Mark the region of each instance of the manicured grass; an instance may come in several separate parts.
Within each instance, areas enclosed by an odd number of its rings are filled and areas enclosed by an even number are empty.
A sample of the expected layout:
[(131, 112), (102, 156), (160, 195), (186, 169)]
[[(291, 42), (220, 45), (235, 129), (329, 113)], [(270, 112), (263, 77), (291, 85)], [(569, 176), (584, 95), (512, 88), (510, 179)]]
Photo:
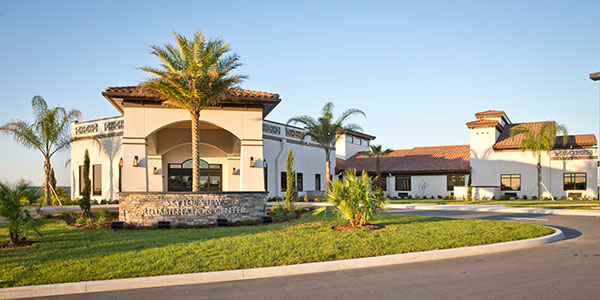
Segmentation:
[(529, 205), (525, 206), (521, 205), (507, 205), (510, 207), (514, 207), (533, 208), (556, 209), (567, 209), (588, 210), (600, 210), (600, 207), (596, 205), (596, 206), (585, 205), (583, 206), (563, 206), (545, 205), (547, 206), (541, 205)]
[(432, 199), (393, 199), (389, 201), (389, 203), (412, 204), (438, 204), (479, 205), (541, 205), (564, 204), (579, 204), (577, 205), (586, 204), (591, 204), (600, 205), (600, 201), (596, 200), (554, 200), (556, 201), (548, 200), (504, 200), (482, 201), (468, 201), (454, 200)]
[[(329, 213), (315, 216), (307, 212), (300, 219), (285, 223), (257, 226), (206, 229), (113, 231), (109, 230), (86, 230), (68, 226), (63, 222), (55, 219), (45, 220), (42, 242), (26, 248), (0, 250), (0, 286), (5, 287), (172, 274), (251, 268), (343, 259), (468, 246), (531, 238), (550, 234), (553, 230), (539, 225), (499, 221), (469, 220), (397, 215), (383, 215), (371, 223), (385, 225), (383, 229), (372, 231), (360, 230), (341, 232), (331, 230), (332, 226), (346, 223)], [(1, 239), (7, 240), (7, 229), (4, 225), (0, 230)]]

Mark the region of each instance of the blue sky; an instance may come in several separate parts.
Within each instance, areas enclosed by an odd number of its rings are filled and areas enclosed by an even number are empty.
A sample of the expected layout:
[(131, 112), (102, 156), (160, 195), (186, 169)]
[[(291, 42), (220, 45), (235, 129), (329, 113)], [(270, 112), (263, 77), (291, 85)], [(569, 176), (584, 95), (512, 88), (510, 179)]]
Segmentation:
[[(267, 118), (284, 123), (289, 117), (301, 114), (316, 115), (325, 102), (333, 101), (338, 113), (349, 108), (360, 108), (367, 114), (367, 119), (355, 119), (367, 133), (377, 136), (376, 142), (395, 149), (418, 146), (468, 144), (468, 133), (465, 123), (474, 119), (473, 113), (489, 109), (505, 110), (513, 122), (555, 120), (566, 125), (570, 133), (598, 133), (598, 86), (588, 79), (588, 73), (600, 71), (600, 28), (598, 24), (599, 1), (415, 1), (411, 2), (343, 1), (209, 1), (1, 1), (0, 6), (0, 99), (3, 108), (0, 112), (0, 124), (15, 119), (31, 120), (30, 99), (41, 94), (50, 104), (79, 109), (85, 121), (119, 114), (100, 94), (108, 86), (136, 84), (148, 76), (135, 68), (158, 63), (148, 52), (150, 44), (173, 43), (172, 29), (189, 36), (198, 28), (209, 36), (224, 38), (241, 57), (244, 65), (239, 72), (250, 76), (242, 88), (279, 93), (283, 101)], [(40, 185), (43, 177), (41, 155), (14, 143), (6, 137), (0, 137), (0, 180), (15, 180), (22, 177)], [(59, 183), (68, 185), (68, 171), (63, 166), (70, 155), (66, 151), (53, 159)]]

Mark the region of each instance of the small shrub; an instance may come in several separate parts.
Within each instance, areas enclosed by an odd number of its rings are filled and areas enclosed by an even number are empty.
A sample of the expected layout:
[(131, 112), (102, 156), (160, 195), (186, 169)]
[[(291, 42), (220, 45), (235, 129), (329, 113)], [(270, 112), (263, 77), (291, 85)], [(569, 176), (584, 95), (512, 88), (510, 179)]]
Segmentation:
[(118, 211), (111, 211), (107, 213), (110, 215), (108, 216), (117, 217), (118, 217), (119, 214)]
[(281, 210), (277, 210), (275, 215), (275, 219), (278, 220), (284, 220), (285, 218), (285, 214), (283, 210), (284, 209), (279, 209)]
[(443, 199), (444, 200), (449, 200), (449, 197), (448, 196), (444, 196)]
[(45, 212), (43, 214), (42, 212), (42, 217), (46, 219), (50, 219), (54, 216), (52, 214)]
[(488, 201), (488, 197), (487, 196), (483, 196), (481, 199), (481, 201)]
[(150, 231), (151, 230), (157, 230), (158, 228), (158, 223), (155, 223), (149, 226)]
[(86, 226), (91, 227), (95, 226), (94, 225), (94, 223), (93, 219), (89, 218), (85, 220), (85, 222)]
[(255, 224), (255, 221), (250, 219), (246, 220), (245, 219), (242, 223), (244, 224), (242, 225), (250, 226)]
[(75, 219), (76, 224), (81, 225), (85, 223), (86, 219), (82, 217), (78, 217), (77, 219), (76, 217), (76, 221)]
[(522, 200), (528, 200), (528, 199), (527, 195), (523, 195), (522, 198)]
[(181, 222), (179, 224), (178, 222), (175, 226), (176, 229), (183, 229), (187, 228), (187, 223)]
[(137, 225), (134, 223), (126, 223), (125, 225), (125, 229), (129, 230), (133, 230), (137, 228)]
[(591, 199), (590, 198), (588, 195), (584, 195), (582, 198), (583, 201), (587, 201)]
[(294, 217), (296, 214), (295, 210), (293, 208), (291, 211), (290, 209), (287, 213), (287, 217), (290, 218)]
[(296, 213), (299, 214), (304, 212), (305, 210), (305, 208), (303, 207), (296, 207), (295, 210)]
[(96, 221), (96, 225), (101, 228), (105, 226), (106, 222), (106, 217), (104, 216), (100, 216), (102, 217), (97, 217)]
[(206, 228), (206, 224), (196, 224), (195, 223), (194, 228), (199, 229), (201, 229)]
[(531, 199), (534, 200), (538, 200), (538, 197), (536, 196), (532, 196)]
[(456, 200), (455, 196), (452, 194), (449, 196), (449, 200)]
[(105, 205), (108, 204), (108, 200), (104, 199), (103, 198), (100, 202), (101, 205)]
[(561, 200), (567, 200), (567, 198), (564, 194), (560, 199)]
[(108, 213), (108, 211), (104, 209), (104, 210), (101, 211), (96, 213), (95, 216), (96, 214), (96, 218), (100, 218), (103, 217), (105, 218)]
[(443, 196), (442, 195), (438, 195), (437, 198), (438, 199), (443, 199)]
[(408, 195), (408, 199), (413, 199), (412, 196), (413, 195)]
[(59, 219), (64, 220), (68, 218), (66, 217), (72, 217), (70, 218), (74, 219), (74, 215), (73, 212), (64, 211), (60, 213), (58, 217)]
[(510, 196), (506, 194), (505, 194), (501, 196), (501, 200), (510, 200)]

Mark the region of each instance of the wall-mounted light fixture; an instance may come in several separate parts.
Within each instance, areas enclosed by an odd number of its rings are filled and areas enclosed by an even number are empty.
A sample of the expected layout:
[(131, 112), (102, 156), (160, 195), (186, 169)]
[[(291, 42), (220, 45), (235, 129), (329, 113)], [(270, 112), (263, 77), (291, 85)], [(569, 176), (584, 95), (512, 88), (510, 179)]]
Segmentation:
[(255, 167), (255, 162), (254, 157), (250, 157), (250, 167)]
[(119, 167), (123, 167), (123, 159), (121, 158), (119, 162)]
[(154, 175), (158, 174), (158, 171), (156, 167), (153, 168), (153, 173)]
[(134, 156), (133, 163), (133, 167), (138, 167), (139, 163), (139, 161), (138, 156)]
[(232, 175), (236, 175), (236, 169), (237, 168), (233, 167)]

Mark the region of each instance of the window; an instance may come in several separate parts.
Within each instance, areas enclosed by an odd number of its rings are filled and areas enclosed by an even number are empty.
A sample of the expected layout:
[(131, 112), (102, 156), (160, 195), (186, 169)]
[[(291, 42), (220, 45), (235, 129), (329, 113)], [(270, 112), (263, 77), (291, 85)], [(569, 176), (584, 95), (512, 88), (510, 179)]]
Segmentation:
[(93, 171), (93, 195), (101, 195), (102, 193), (102, 178), (101, 165), (93, 165), (92, 169)]
[(349, 143), (353, 143), (354, 141), (353, 142), (353, 137), (349, 135), (346, 136), (346, 141)]
[(281, 172), (281, 190), (282, 192), (286, 191), (287, 187), (287, 179), (286, 172)]
[(79, 195), (82, 196), (84, 182), (83, 177), (83, 167), (81, 164), (79, 167)]
[(268, 191), (268, 165), (265, 159), (264, 164), (263, 172), (264, 178), (264, 187), (265, 191)]
[(396, 176), (395, 179), (395, 190), (398, 191), (410, 191), (411, 189), (411, 177), (409, 176)]
[(447, 178), (447, 191), (453, 191), (454, 187), (457, 186), (465, 186), (465, 175), (448, 175)]
[(588, 174), (584, 173), (565, 173), (563, 176), (564, 190), (585, 190), (587, 185), (586, 175)]
[(368, 148), (370, 145), (370, 141), (369, 140), (365, 140), (365, 144)]
[(357, 137), (356, 139), (355, 137), (355, 143), (356, 145), (360, 145), (361, 143), (361, 139)]
[(511, 190), (516, 191), (520, 190), (521, 184), (521, 175), (519, 174), (502, 174), (501, 177), (501, 190)]
[(296, 183), (297, 191), (303, 191), (303, 173), (297, 173), (296, 176)]
[(316, 191), (320, 191), (321, 189), (321, 174), (315, 174), (315, 189)]
[(119, 172), (118, 177), (119, 175), (118, 182), (118, 191), (121, 192), (122, 192), (122, 170), (123, 168), (120, 164), (118, 171)]
[(383, 174), (382, 173), (381, 184), (382, 191), (387, 191), (387, 177)]

